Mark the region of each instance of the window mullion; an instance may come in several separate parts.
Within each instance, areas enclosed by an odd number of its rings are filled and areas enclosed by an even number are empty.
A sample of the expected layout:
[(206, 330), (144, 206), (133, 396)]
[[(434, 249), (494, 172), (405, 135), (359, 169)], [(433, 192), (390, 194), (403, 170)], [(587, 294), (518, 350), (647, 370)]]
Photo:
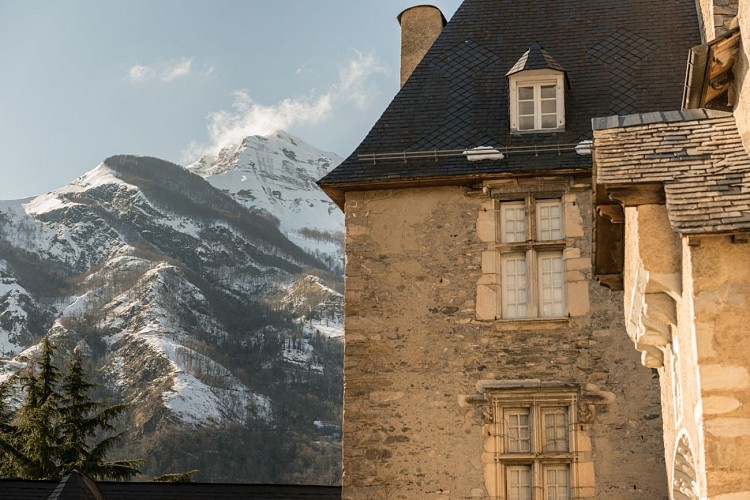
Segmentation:
[(527, 196), (525, 199), (527, 219), (526, 226), (526, 241), (535, 241), (537, 232), (536, 211), (536, 200), (534, 196)]
[[(526, 253), (528, 302), (527, 311), (527, 317), (535, 318), (539, 316), (539, 309), (538, 300), (539, 294), (537, 272), (536, 251), (531, 247)], [(527, 241), (536, 241), (537, 226), (536, 217), (536, 198), (532, 195), (525, 197), (527, 218), (526, 231), (526, 237)], [(535, 92), (535, 100), (537, 95)]]
[(541, 92), (541, 84), (537, 83), (533, 85), (534, 109), (534, 113), (535, 129), (542, 129), (542, 115), (541, 109), (542, 105)]
[(526, 253), (527, 275), (527, 290), (528, 300), (527, 313), (528, 317), (535, 318), (539, 316), (539, 297), (538, 272), (537, 253), (534, 248), (530, 248)]

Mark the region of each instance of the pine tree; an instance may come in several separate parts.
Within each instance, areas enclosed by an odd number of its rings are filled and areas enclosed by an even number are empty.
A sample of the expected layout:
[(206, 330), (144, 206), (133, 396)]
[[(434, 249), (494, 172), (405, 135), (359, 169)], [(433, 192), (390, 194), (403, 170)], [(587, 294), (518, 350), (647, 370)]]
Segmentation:
[(123, 437), (124, 431), (106, 438), (91, 447), (89, 443), (99, 430), (110, 432), (117, 431), (112, 422), (116, 419), (127, 409), (127, 405), (106, 406), (101, 403), (92, 401), (87, 393), (95, 386), (87, 380), (80, 352), (76, 351), (68, 362), (67, 371), (62, 383), (62, 398), (65, 404), (60, 410), (61, 441), (59, 451), (61, 469), (65, 471), (76, 469), (96, 479), (108, 478), (117, 480), (130, 478), (139, 473), (140, 460), (107, 461), (106, 456), (114, 444)]
[(40, 358), (29, 363), (25, 377), (22, 377), (21, 382), (26, 388), (25, 398), (16, 416), (15, 425), (14, 447), (20, 454), (17, 458), (22, 478), (57, 479), (56, 449), (59, 431), (57, 426), (58, 406), (58, 397), (55, 391), (60, 379), (60, 374), (53, 361), (55, 347), (46, 336), (42, 342)]
[(10, 445), (12, 437), (15, 433), (15, 427), (12, 423), (13, 413), (8, 402), (10, 392), (10, 388), (9, 384), (5, 383), (0, 385), (0, 477), (6, 477), (12, 474), (16, 450)]
[(67, 371), (63, 376), (53, 363), (55, 347), (46, 337), (42, 343), (40, 355), (30, 361), (25, 374), (16, 380), (24, 392), (23, 402), (12, 417), (9, 410), (3, 411), (9, 393), (7, 384), (0, 391), (0, 456), (3, 460), (0, 471), (4, 477), (15, 477), (25, 479), (50, 479), (59, 480), (74, 468), (96, 479), (128, 479), (139, 473), (139, 460), (107, 461), (106, 456), (114, 443), (122, 437), (123, 433), (107, 437), (94, 444), (90, 444), (99, 432), (111, 432), (116, 430), (113, 422), (125, 411), (126, 405), (108, 406), (90, 399), (89, 392), (94, 385), (87, 381), (80, 353), (75, 353), (67, 363)]

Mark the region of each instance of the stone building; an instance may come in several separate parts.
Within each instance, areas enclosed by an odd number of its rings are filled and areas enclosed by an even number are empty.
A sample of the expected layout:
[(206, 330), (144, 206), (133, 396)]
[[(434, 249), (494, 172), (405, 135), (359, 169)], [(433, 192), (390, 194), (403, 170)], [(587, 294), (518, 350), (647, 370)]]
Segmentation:
[(342, 488), (344, 498), (660, 499), (669, 497), (664, 461), (659, 381), (655, 373), (642, 367), (623, 326), (623, 294), (597, 285), (592, 272), (593, 204), (592, 194), (591, 117), (679, 108), (687, 49), (701, 43), (695, 0), (557, 1), (466, 0), (447, 25), (435, 7), (421, 6), (402, 12), (404, 84), (378, 122), (350, 157), (318, 183), (346, 214), (345, 375)]
[(681, 110), (594, 119), (594, 175), (597, 198), (595, 274), (615, 289), (624, 289), (625, 323), (645, 366), (658, 370), (661, 385), (665, 456), (672, 499), (750, 499), (750, 343), (747, 338), (750, 322), (750, 116), (750, 85), (748, 78), (750, 44), (750, 2), (700, 1), (706, 43), (692, 49)]

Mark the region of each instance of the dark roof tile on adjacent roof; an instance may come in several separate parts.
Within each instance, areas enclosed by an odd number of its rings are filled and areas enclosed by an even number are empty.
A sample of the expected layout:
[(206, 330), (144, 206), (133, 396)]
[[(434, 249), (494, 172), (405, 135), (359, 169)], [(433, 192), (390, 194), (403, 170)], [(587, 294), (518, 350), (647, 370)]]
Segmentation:
[[(591, 138), (591, 117), (679, 108), (688, 49), (700, 41), (694, 0), (633, 0), (625, 1), (555, 0), (528, 0), (522, 3), (509, 0), (465, 0), (432, 47), (363, 141), (345, 161), (318, 183), (341, 204), (344, 190), (365, 188), (385, 182), (467, 177), (552, 169), (591, 168), (590, 158), (578, 156), (571, 151), (528, 155), (510, 155), (503, 161), (469, 162), (460, 155), (438, 160), (407, 160), (360, 161), (360, 155), (409, 151), (464, 150), (482, 146), (492, 146), (498, 149), (521, 146), (572, 144)], [(570, 86), (566, 94), (566, 125), (564, 132), (510, 134), (507, 72), (535, 40), (565, 69)]]
[[(594, 120), (594, 159), (597, 185), (614, 186), (661, 183), (664, 187), (669, 218), (674, 231), (683, 234), (728, 233), (750, 231), (750, 155), (745, 151), (732, 114), (711, 110), (686, 110), (661, 113), (662, 120), (657, 122), (650, 116), (611, 117)], [(619, 125), (611, 126), (616, 121)]]
[[(341, 498), (341, 488), (334, 486), (231, 484), (188, 483), (120, 482), (102, 482), (95, 483), (106, 500), (123, 500), (142, 499), (165, 500), (267, 500), (275, 499), (298, 500), (332, 500)], [(60, 483), (48, 481), (0, 480), (0, 500), (44, 500), (55, 492)], [(67, 496), (62, 498), (88, 498)]]
[(94, 480), (76, 470), (75, 469), (61, 480), (49, 496), (46, 496), (47, 500), (105, 500), (105, 497), (99, 489)]

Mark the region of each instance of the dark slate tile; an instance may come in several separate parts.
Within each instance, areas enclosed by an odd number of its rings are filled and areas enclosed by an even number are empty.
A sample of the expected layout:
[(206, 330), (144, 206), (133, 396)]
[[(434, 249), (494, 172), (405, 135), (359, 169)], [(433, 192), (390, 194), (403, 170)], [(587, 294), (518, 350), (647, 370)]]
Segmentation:
[[(436, 42), (357, 149), (337, 168), (319, 182), (323, 185), (377, 181), (383, 178), (381, 171), (370, 163), (362, 165), (357, 158), (358, 154), (440, 149), (466, 149), (491, 139), (493, 144), (513, 145), (522, 144), (577, 143), (594, 128), (611, 128), (622, 125), (622, 120), (613, 117), (592, 121), (592, 117), (650, 112), (680, 108), (686, 50), (700, 41), (694, 4), (690, 2), (657, 2), (646, 0), (591, 2), (587, 0), (557, 0), (555, 9), (549, 9), (549, 0), (527, 0), (522, 7), (512, 0), (465, 0)], [(568, 80), (566, 129), (552, 139), (542, 134), (521, 138), (513, 136), (508, 129), (508, 91), (505, 73), (534, 42), (538, 42), (560, 67), (565, 69)], [(541, 155), (485, 169), (490, 174), (506, 167), (514, 171), (532, 171), (561, 168), (589, 168), (590, 160), (563, 157), (561, 162)], [(429, 178), (434, 170), (431, 164), (411, 162), (390, 171), (389, 176), (396, 178)], [(448, 163), (440, 174), (458, 176), (476, 172), (477, 167), (460, 158)], [(660, 19), (659, 30), (653, 30), (653, 19)], [(534, 60), (547, 57), (540, 50)], [(649, 57), (658, 50), (659, 57)]]

